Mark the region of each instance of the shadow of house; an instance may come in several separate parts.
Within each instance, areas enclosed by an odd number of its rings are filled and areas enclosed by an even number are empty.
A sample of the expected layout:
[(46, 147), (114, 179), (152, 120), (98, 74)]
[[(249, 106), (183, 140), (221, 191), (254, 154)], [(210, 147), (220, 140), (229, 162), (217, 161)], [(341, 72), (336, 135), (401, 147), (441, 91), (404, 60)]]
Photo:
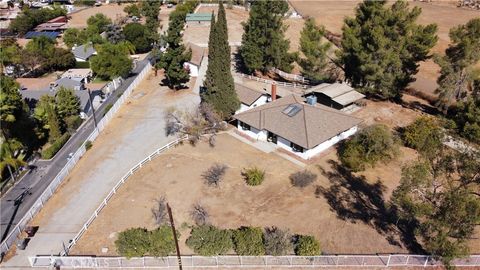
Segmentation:
[(386, 188), (379, 178), (375, 183), (369, 183), (364, 176), (359, 176), (355, 175), (336, 161), (330, 160), (331, 170), (327, 171), (319, 166), (319, 170), (332, 184), (327, 188), (318, 185), (314, 194), (318, 197), (324, 197), (332, 210), (336, 213), (338, 218), (353, 223), (362, 222), (372, 227), (389, 241), (390, 244), (406, 248), (411, 252), (421, 254), (426, 252), (416, 240), (415, 233), (416, 224), (400, 218), (394, 208), (389, 205), (385, 200), (384, 195)]

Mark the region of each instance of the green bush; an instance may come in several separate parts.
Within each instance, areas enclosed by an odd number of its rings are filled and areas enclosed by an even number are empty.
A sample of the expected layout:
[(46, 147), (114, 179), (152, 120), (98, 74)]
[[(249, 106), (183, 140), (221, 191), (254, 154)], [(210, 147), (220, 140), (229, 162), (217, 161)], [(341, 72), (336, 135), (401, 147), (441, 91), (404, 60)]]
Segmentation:
[(90, 63), (89, 61), (83, 62), (81, 62), (77, 61), (75, 65), (75, 68), (90, 68)]
[(135, 257), (141, 257), (147, 254), (150, 248), (150, 244), (151, 242), (150, 237), (150, 233), (144, 228), (132, 228), (125, 231), (119, 233), (118, 238), (115, 242), (116, 247), (119, 254), (128, 258)]
[[(162, 257), (167, 256), (175, 251), (175, 243), (173, 233), (171, 227), (167, 225), (163, 225), (158, 228), (150, 232), (150, 241), (149, 254), (156, 257)], [(179, 237), (179, 233), (177, 231), (177, 237)]]
[(233, 232), (233, 240), (234, 248), (235, 252), (239, 255), (244, 256), (248, 255), (253, 256), (265, 255), (265, 248), (263, 242), (263, 233), (261, 228), (257, 227), (241, 227)]
[(344, 142), (340, 148), (339, 153), (340, 159), (344, 165), (354, 171), (360, 171), (366, 169), (367, 166), (373, 166), (378, 162), (391, 160), (399, 154), (398, 142), (388, 127), (384, 125), (372, 125), (359, 132), (350, 140)]
[(276, 227), (266, 228), (263, 236), (265, 248), (266, 255), (281, 256), (286, 255), (292, 250), (292, 246), (291, 235), (286, 231), (279, 229)]
[(50, 159), (54, 157), (54, 156), (62, 147), (68, 140), (70, 136), (70, 134), (69, 133), (65, 133), (48, 147), (47, 149), (43, 150), (41, 154), (43, 160), (44, 159)]
[(194, 227), (191, 232), (190, 237), (186, 240), (186, 244), (198, 254), (204, 256), (210, 256), (224, 254), (228, 252), (232, 248), (232, 244), (231, 231), (217, 228), (211, 225), (204, 225), (202, 226)]
[(93, 145), (91, 141), (89, 141), (89, 140), (85, 142), (85, 150), (89, 150)]
[(65, 123), (67, 127), (68, 130), (72, 132), (76, 130), (82, 123), (83, 120), (77, 115), (72, 115), (65, 118)]
[(435, 150), (441, 147), (443, 138), (443, 133), (439, 125), (436, 120), (430, 117), (418, 117), (413, 123), (406, 127), (403, 136), (404, 141), (407, 146), (417, 150), (421, 153), (425, 154), (437, 152)]
[(265, 175), (265, 171), (261, 170), (260, 169), (256, 167), (251, 167), (253, 168), (248, 168), (243, 170), (242, 174), (247, 184), (251, 186), (255, 186), (259, 185), (264, 181)]
[(107, 104), (104, 110), (103, 116), (104, 114), (104, 117), (113, 106), (112, 104)]
[(295, 246), (295, 254), (299, 256), (315, 256), (320, 255), (321, 251), (319, 242), (312, 236), (308, 236), (300, 235), (297, 239)]

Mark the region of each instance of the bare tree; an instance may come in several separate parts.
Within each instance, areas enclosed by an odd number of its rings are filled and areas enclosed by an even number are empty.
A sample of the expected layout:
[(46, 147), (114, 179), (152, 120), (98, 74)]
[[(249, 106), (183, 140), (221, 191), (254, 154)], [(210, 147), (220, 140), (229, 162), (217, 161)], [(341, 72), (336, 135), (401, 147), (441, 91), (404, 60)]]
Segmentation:
[(194, 205), (190, 213), (191, 216), (193, 220), (197, 226), (200, 226), (208, 224), (208, 220), (209, 216), (208, 213), (205, 208), (198, 203)]
[(163, 196), (156, 200), (156, 204), (152, 209), (152, 214), (157, 225), (160, 226), (166, 224), (168, 221), (168, 216), (166, 205), (166, 200), (164, 196)]
[(217, 163), (212, 166), (206, 171), (202, 174), (202, 178), (204, 179), (206, 184), (210, 186), (218, 186), (220, 182), (225, 174), (227, 167), (225, 164), (221, 164)]
[(205, 103), (201, 103), (194, 111), (184, 110), (179, 110), (174, 108), (167, 110), (165, 115), (166, 125), (165, 129), (167, 137), (168, 136), (172, 135), (183, 136), (187, 135), (190, 143), (195, 144), (203, 137), (207, 137), (208, 141), (211, 146), (214, 146), (215, 141), (215, 137), (218, 132), (227, 128), (227, 124), (221, 119), (211, 106)]

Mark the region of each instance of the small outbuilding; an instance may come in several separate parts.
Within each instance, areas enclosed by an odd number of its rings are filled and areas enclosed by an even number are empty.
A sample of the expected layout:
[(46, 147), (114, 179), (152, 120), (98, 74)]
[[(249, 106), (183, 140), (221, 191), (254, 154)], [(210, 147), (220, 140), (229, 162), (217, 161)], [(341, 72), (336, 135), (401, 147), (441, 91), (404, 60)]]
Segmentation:
[(184, 68), (188, 70), (189, 72), (190, 77), (197, 77), (199, 73), (200, 66), (202, 62), (205, 55), (205, 48), (196, 45), (192, 43), (187, 44), (187, 48), (190, 48), (192, 52), (191, 60), (187, 62), (184, 63)]
[(240, 108), (236, 112), (236, 114), (243, 112), (261, 105), (265, 104), (270, 101), (270, 95), (264, 92), (258, 91), (238, 83), (235, 83), (234, 87), (241, 104)]
[(187, 26), (204, 25), (210, 25), (211, 21), (212, 15), (211, 13), (191, 13), (186, 15), (186, 22)]
[(366, 97), (345, 83), (335, 83), (331, 84), (327, 83), (323, 83), (321, 84), (309, 89), (308, 93), (305, 96), (308, 98), (312, 99), (319, 103), (332, 108), (339, 110), (347, 110), (353, 105), (357, 102)]

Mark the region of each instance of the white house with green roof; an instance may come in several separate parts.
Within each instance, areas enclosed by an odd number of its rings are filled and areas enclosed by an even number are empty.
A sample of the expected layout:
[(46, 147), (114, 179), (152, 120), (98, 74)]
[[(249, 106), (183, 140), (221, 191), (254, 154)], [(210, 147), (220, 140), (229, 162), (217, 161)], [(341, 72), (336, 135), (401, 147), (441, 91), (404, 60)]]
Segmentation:
[(210, 25), (211, 21), (212, 15), (211, 13), (191, 13), (186, 15), (186, 25), (188, 26), (205, 25)]

